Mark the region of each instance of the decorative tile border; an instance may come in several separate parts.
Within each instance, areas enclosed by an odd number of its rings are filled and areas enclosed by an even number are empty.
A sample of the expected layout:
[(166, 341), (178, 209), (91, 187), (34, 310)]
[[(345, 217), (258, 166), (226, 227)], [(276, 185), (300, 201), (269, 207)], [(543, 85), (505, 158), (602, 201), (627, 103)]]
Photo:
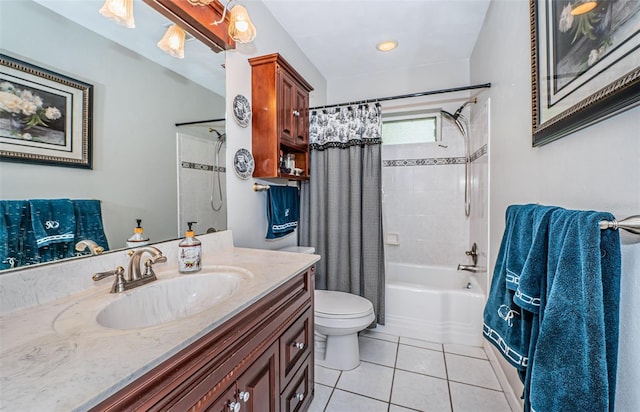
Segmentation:
[(484, 145), (470, 156), (471, 163), (472, 162), (473, 162), (485, 155), (487, 154), (488, 146), (489, 145), (485, 144)]
[(191, 162), (182, 161), (181, 163), (181, 167), (187, 169), (191, 169), (207, 171), (215, 171), (226, 172), (226, 167), (218, 166), (218, 167), (211, 165), (202, 164)]
[[(465, 164), (465, 157), (448, 157), (446, 158), (433, 158), (411, 159), (383, 160), (382, 165), (384, 167), (394, 167), (417, 166), (447, 165)], [(485, 144), (470, 156), (471, 162), (475, 161), (483, 156), (487, 153), (487, 145)]]

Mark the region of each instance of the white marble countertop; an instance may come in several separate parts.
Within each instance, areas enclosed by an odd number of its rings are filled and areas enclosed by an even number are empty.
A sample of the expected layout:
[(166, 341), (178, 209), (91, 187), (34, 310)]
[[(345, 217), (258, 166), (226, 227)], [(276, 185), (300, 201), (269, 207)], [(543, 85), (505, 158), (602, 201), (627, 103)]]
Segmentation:
[[(208, 256), (204, 263), (242, 268), (253, 275), (229, 298), (204, 311), (185, 318), (141, 329), (120, 330), (104, 328), (96, 322), (95, 318), (100, 309), (121, 296), (109, 293), (113, 278), (104, 279), (100, 285), (44, 304), (16, 310), (0, 317), (0, 410), (13, 411), (56, 411), (85, 410), (114, 393), (193, 342), (319, 260), (317, 255), (289, 253), (253, 249), (231, 248)], [(164, 267), (159, 264), (155, 267), (159, 282), (169, 278), (188, 275), (178, 274), (175, 264)]]

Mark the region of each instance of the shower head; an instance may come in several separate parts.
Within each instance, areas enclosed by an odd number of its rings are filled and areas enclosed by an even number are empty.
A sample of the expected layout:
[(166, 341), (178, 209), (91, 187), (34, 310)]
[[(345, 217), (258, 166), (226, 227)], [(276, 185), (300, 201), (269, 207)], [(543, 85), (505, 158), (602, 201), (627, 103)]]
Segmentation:
[(466, 119), (462, 113), (463, 109), (469, 104), (473, 103), (477, 103), (477, 98), (474, 98), (467, 101), (461, 106), (452, 114), (444, 110), (442, 110), (439, 112), (455, 124), (463, 136), (466, 136), (466, 131), (465, 133), (464, 127), (461, 121)]
[(210, 133), (215, 132), (217, 135), (217, 139), (222, 142), (224, 142), (226, 138), (226, 133), (222, 133), (222, 134), (217, 130), (213, 128), (209, 128), (209, 131)]

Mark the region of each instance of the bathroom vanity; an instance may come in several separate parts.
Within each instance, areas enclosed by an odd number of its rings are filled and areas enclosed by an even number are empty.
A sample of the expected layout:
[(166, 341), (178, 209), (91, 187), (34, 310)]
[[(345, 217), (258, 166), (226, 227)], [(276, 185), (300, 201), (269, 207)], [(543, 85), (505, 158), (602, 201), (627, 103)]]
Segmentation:
[[(168, 258), (168, 267), (154, 266), (159, 280), (120, 294), (109, 294), (112, 280), (106, 279), (84, 290), (39, 304), (8, 311), (0, 319), (0, 410), (72, 410), (119, 411), (123, 410), (306, 411), (313, 396), (314, 357), (313, 348), (313, 264), (320, 258), (316, 255), (234, 248), (229, 231), (199, 237), (203, 243), (203, 272), (195, 275), (180, 275), (171, 263), (176, 263), (175, 241), (157, 245)], [(170, 318), (160, 316), (164, 305), (148, 300), (154, 289), (173, 305), (176, 291), (208, 284), (201, 282), (224, 277), (232, 279), (232, 288), (219, 283), (219, 294), (207, 295), (207, 301), (194, 303), (186, 301), (170, 310)], [(17, 283), (26, 284), (28, 269), (0, 276), (0, 292), (15, 289)], [(94, 261), (92, 265), (121, 263), (127, 256), (116, 252)], [(54, 278), (64, 272), (52, 264), (49, 275)], [(132, 316), (123, 316), (113, 308), (124, 306)]]

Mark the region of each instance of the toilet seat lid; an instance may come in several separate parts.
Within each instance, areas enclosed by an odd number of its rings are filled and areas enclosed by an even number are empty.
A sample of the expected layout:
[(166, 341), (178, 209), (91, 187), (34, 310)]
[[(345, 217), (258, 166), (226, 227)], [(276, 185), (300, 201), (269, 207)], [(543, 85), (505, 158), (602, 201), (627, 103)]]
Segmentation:
[(316, 290), (314, 295), (315, 301), (315, 315), (323, 317), (331, 317), (352, 318), (365, 316), (373, 312), (373, 306), (370, 301), (362, 297), (352, 294), (343, 292), (320, 290)]

